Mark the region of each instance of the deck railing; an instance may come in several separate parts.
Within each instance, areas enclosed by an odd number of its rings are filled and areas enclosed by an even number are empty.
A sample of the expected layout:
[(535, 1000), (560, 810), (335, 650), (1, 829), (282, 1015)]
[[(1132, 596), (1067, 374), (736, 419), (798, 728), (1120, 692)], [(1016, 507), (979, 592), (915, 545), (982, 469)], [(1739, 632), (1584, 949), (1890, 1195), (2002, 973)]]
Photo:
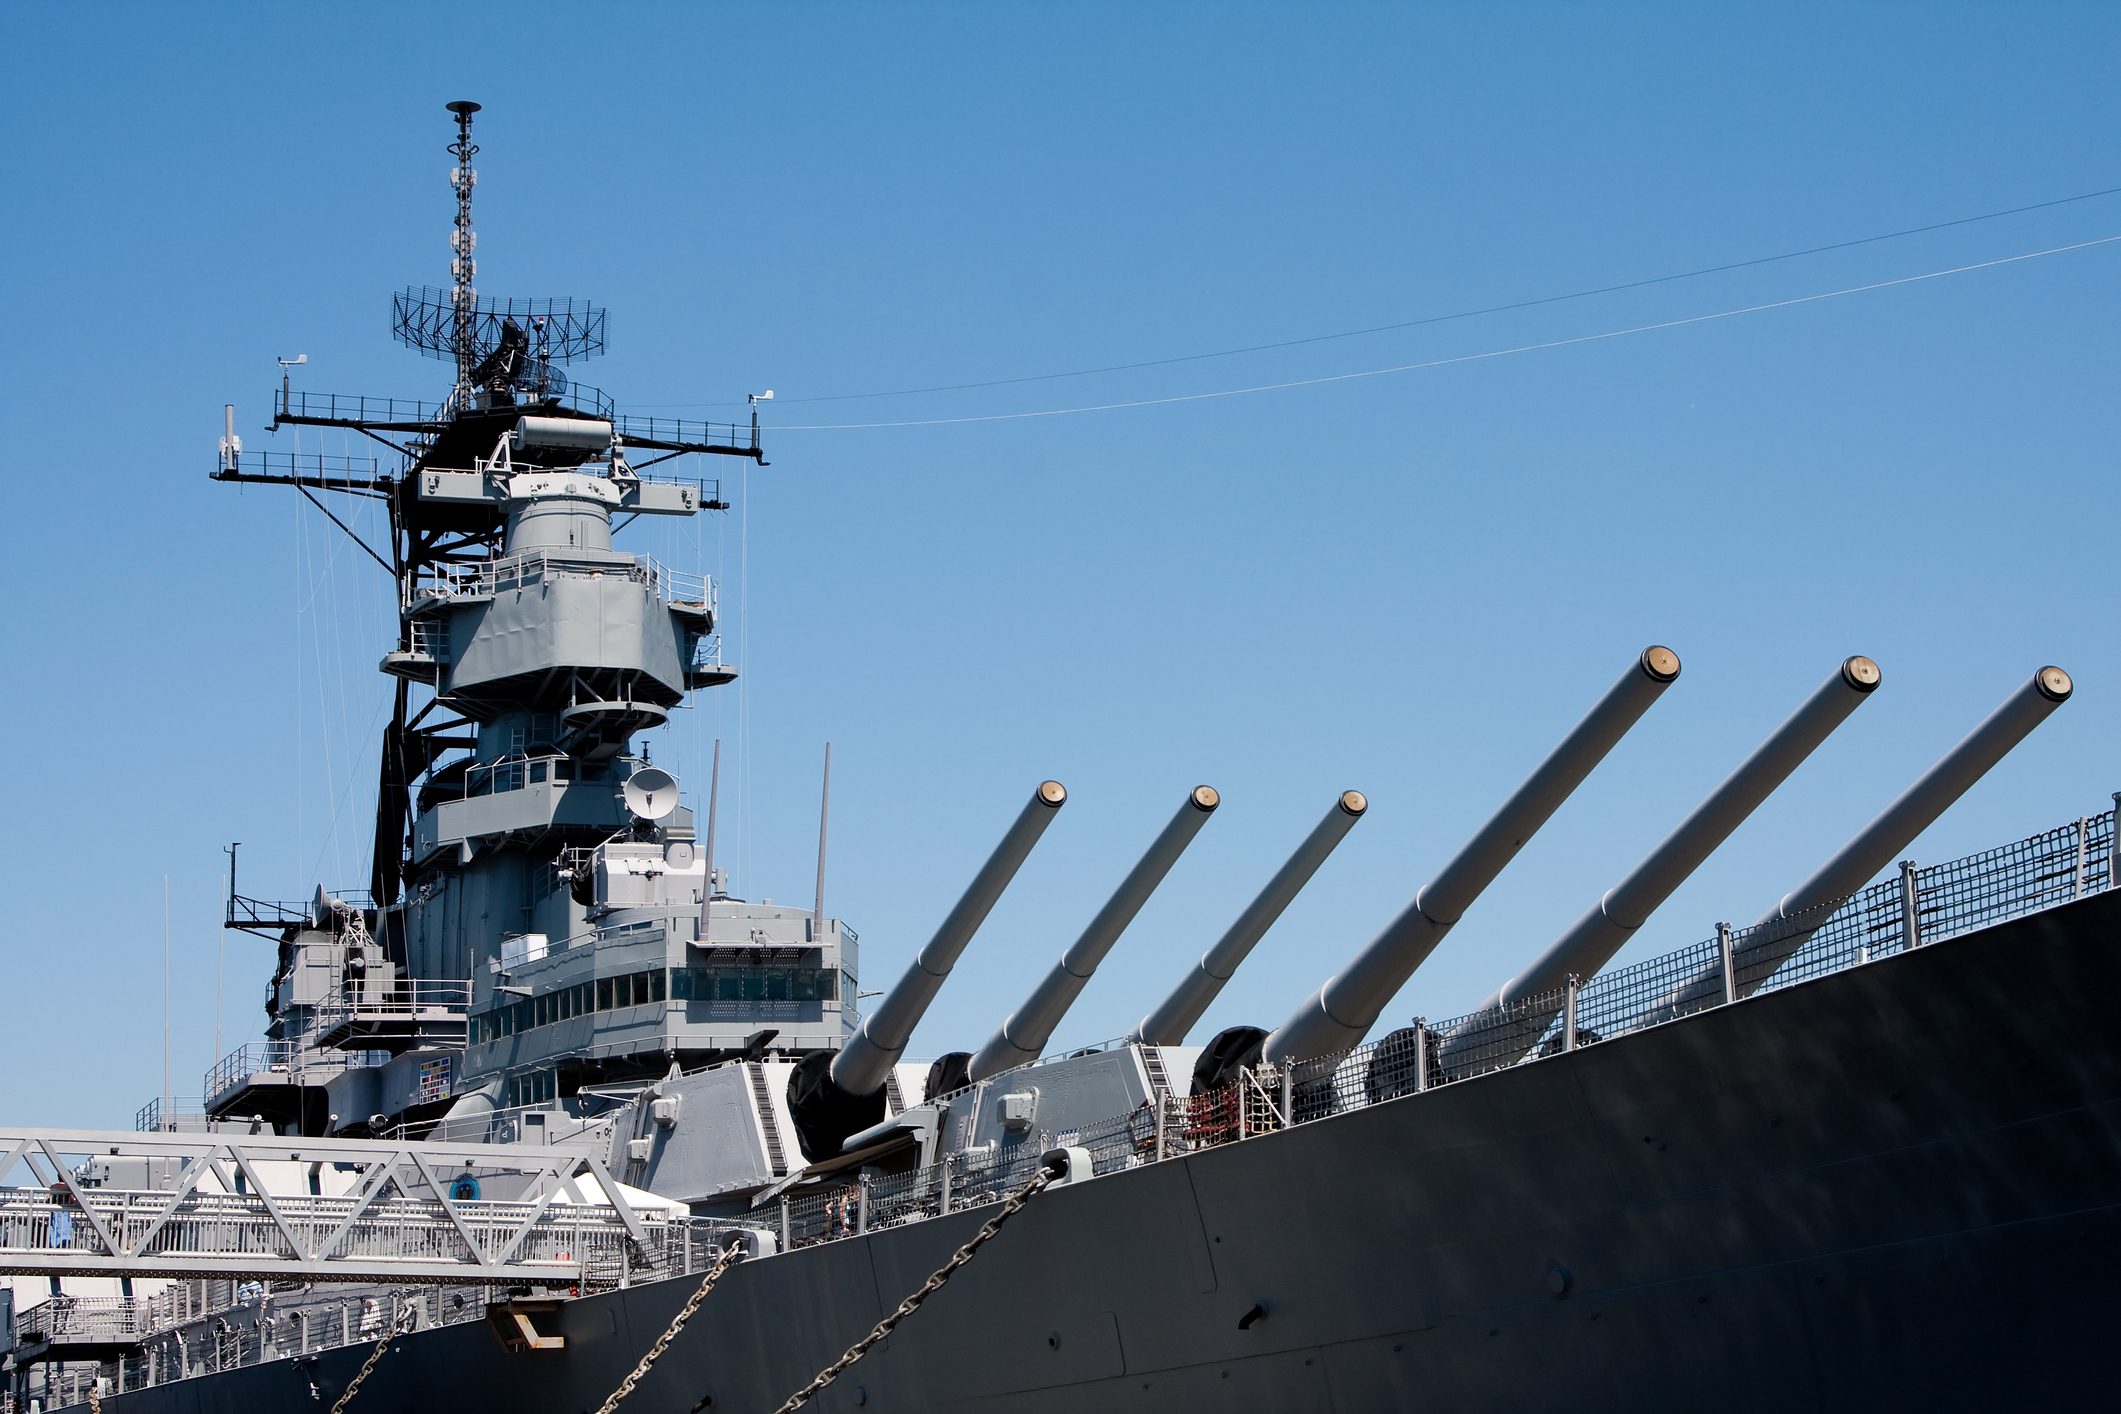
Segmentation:
[[(788, 1246), (803, 1246), (998, 1200), (1023, 1182), (1051, 1146), (1083, 1146), (1099, 1175), (1273, 1132), (1558, 1055), (1737, 1000), (1824, 976), (2121, 885), (2112, 810), (1965, 858), (1925, 868), (1912, 865), (1849, 898), (1777, 923), (1737, 932), (1721, 925), (1710, 939), (1589, 980), (1519, 1000), (1503, 1012), (1477, 1012), (1435, 1024), (1420, 1020), (1346, 1053), (1282, 1067), (1263, 1066), (1210, 1093), (1165, 1096), (1130, 1113), (1065, 1130), (1039, 1133), (1004, 1156), (973, 1151), (953, 1154), (946, 1163), (867, 1183), (857, 1180), (785, 1200), (779, 1217)], [(1787, 960), (1769, 964), (1795, 929), (1811, 934)], [(1066, 1057), (1111, 1047), (1107, 1044), (1063, 1052)]]
[[(1343, 1055), (1243, 1072), (1233, 1083), (1198, 1095), (1161, 1095), (1128, 1113), (1064, 1130), (1037, 1133), (1005, 1154), (969, 1150), (907, 1173), (813, 1189), (756, 1214), (785, 1247), (816, 1245), (998, 1201), (1023, 1183), (1050, 1147), (1086, 1149), (1099, 1176), (1240, 1141), (1552, 1057), (1765, 991), (1773, 991), (2121, 886), (2114, 813), (2109, 810), (1995, 849), (1927, 868), (1906, 864), (1898, 874), (1813, 913), (1740, 932), (1719, 925), (1715, 937), (1584, 982), (1522, 1000), (1502, 1014), (1483, 1012), (1433, 1025), (1420, 1020)], [(299, 1338), (283, 1325), (233, 1322), (227, 1315), (148, 1341), (145, 1353), (119, 1365), (119, 1387), (129, 1390), (191, 1374), (372, 1339), (399, 1302), (420, 1302), (424, 1323), (443, 1324), (481, 1317), (488, 1288), (443, 1285), (367, 1298), (326, 1297), (336, 1317), (303, 1322)], [(722, 1224), (680, 1220), (663, 1225), (652, 1253), (632, 1253), (626, 1280), (673, 1278), (704, 1268), (727, 1238)], [(357, 1240), (396, 1252), (447, 1244), (433, 1213), (379, 1214), (359, 1227)], [(582, 1232), (564, 1238), (588, 1282), (602, 1260), (627, 1253), (618, 1232)], [(47, 1389), (85, 1399), (91, 1366), (49, 1370)], [(1793, 928), (1811, 930), (1796, 952), (1768, 967)], [(28, 1242), (50, 1241), (42, 1228)]]

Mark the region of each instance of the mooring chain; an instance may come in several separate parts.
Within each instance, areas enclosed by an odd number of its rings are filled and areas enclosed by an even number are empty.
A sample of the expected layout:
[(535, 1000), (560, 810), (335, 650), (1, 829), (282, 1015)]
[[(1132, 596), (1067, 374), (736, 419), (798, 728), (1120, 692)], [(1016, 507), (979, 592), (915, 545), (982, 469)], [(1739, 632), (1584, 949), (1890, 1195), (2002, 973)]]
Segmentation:
[(102, 1414), (102, 1403), (100, 1387), (100, 1377), (91, 1379), (88, 1389), (90, 1414)]
[(611, 1414), (664, 1354), (692, 1317), (724, 1273), (746, 1254), (741, 1243), (732, 1240), (709, 1269), (699, 1286), (678, 1312), (668, 1327), (650, 1347), (638, 1363), (597, 1410), (597, 1414)]
[(408, 1302), (400, 1311), (395, 1320), (379, 1339), (345, 1390), (331, 1408), (330, 1414), (343, 1414), (396, 1337), (409, 1329), (416, 1318), (417, 1306)]
[(918, 1288), (840, 1357), (822, 1370), (811, 1382), (781, 1405), (774, 1414), (793, 1414), (855, 1364), (952, 1278), (999, 1229), (1057, 1176), (1043, 1165), (1033, 1178), (1007, 1200), (982, 1227)]

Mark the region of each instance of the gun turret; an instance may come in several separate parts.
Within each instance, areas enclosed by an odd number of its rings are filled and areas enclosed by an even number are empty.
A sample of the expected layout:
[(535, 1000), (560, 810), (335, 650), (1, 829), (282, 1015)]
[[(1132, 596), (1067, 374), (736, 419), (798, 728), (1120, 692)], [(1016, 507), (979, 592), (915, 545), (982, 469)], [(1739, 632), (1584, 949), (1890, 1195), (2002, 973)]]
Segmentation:
[(1654, 645), (1644, 651), (1615, 684), (1446, 867), (1356, 957), (1263, 1042), (1262, 1056), (1277, 1063), (1328, 1056), (1357, 1046), (1385, 1006), (1487, 886), (1679, 674), (1681, 661), (1669, 648)]
[[(2066, 670), (2045, 665), (1853, 839), (1760, 919), (1736, 961), (1738, 995), (1746, 995), (1762, 984), (1828, 920), (1828, 906), (1855, 893), (1889, 865), (1913, 840), (2071, 695), (2074, 683)], [(1721, 987), (1720, 974), (1696, 981), (1693, 986)]]
[[(1504, 985), (1443, 1044), (1443, 1066), (1449, 1070), (1456, 1051), (1477, 1034), (1483, 1047), (1498, 1047), (1494, 1018), (1517, 1001), (1561, 988), (1569, 977), (1589, 978), (1601, 969), (1672, 892), (1867, 698), (1882, 678), (1875, 661), (1858, 655), (1848, 659), (1635, 869), (1601, 899), (1582, 919), (1519, 974)], [(1543, 1008), (1515, 1016), (1527, 1049), (1543, 1034), (1554, 1013)]]
[(1360, 791), (1343, 791), (1321, 821), (1181, 983), (1137, 1026), (1131, 1040), (1156, 1045), (1180, 1045), (1250, 951), (1366, 811), (1367, 799)]
[(1219, 804), (1219, 793), (1204, 784), (1191, 791), (1175, 815), (1080, 936), (1027, 999), (969, 1061), (968, 1077), (975, 1082), (1040, 1057), (1054, 1030), (1106, 954)]
[(836, 1153), (847, 1137), (883, 1119), (883, 1093), (891, 1069), (903, 1052), (912, 1033), (964, 949), (1067, 798), (1064, 786), (1050, 779), (1042, 783), (904, 975), (837, 1053), (818, 1052), (804, 1058), (790, 1075), (788, 1100), (803, 1153), (813, 1162)]

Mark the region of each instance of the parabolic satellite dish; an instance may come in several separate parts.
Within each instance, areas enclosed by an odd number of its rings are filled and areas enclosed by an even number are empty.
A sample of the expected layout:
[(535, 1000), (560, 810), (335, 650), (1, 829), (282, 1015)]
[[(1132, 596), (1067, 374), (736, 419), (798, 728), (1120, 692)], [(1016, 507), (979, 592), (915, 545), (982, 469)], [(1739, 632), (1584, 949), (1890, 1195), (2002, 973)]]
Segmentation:
[(633, 772), (623, 787), (624, 800), (632, 814), (641, 820), (654, 821), (668, 817), (679, 805), (678, 781), (670, 772), (651, 766), (644, 766)]

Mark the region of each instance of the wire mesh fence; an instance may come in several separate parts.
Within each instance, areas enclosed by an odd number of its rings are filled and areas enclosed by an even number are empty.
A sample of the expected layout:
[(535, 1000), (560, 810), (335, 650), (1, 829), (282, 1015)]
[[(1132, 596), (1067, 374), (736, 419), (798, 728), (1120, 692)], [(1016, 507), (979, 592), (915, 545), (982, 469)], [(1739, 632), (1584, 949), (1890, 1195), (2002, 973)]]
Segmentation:
[(2107, 811), (1971, 856), (1929, 867), (1910, 866), (1852, 896), (1765, 921), (1742, 931), (1719, 927), (1718, 936), (1567, 987), (1434, 1023), (1418, 1022), (1352, 1052), (1291, 1066), (1295, 1119), (1299, 1122), (1468, 1078), (1637, 1031), (1760, 992), (1784, 988), (2116, 886), (2114, 813)]

